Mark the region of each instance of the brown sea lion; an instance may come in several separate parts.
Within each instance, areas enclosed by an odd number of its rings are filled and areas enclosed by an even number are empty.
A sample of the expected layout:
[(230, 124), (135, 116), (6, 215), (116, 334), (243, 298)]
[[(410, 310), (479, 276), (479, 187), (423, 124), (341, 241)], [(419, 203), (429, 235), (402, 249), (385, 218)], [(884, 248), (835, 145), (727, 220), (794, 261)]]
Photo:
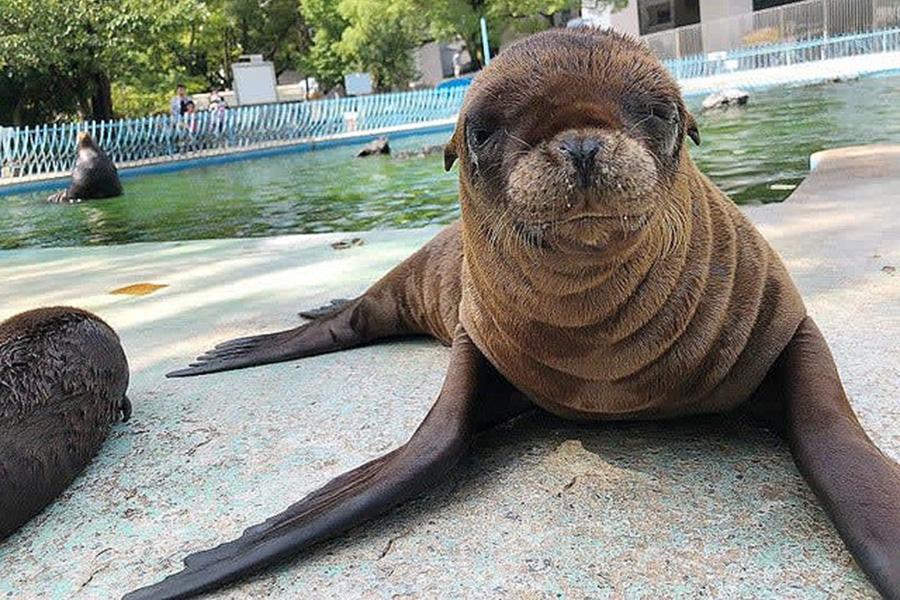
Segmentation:
[(75, 308), (55, 307), (27, 311), (0, 323), (0, 540), (8, 536), (38, 513), (66, 488), (97, 453), (114, 421), (130, 418), (131, 406), (125, 394), (129, 379), (128, 365), (117, 335), (109, 326), (93, 314)]
[(60, 203), (68, 202), (75, 203), (84, 200), (114, 197), (122, 195), (123, 191), (116, 167), (112, 161), (103, 150), (94, 141), (88, 132), (80, 132), (77, 137), (77, 154), (76, 163), (72, 173), (72, 181), (68, 188), (55, 193), (47, 198), (47, 202)]
[(723, 413), (741, 406), (768, 418), (787, 438), (801, 471), (822, 500), (851, 551), (877, 588), (888, 597), (900, 598), (900, 469), (877, 449), (861, 429), (849, 405), (826, 344), (777, 255), (737, 208), (695, 167), (683, 142), (687, 136), (699, 144), (699, 133), (673, 79), (645, 47), (629, 38), (610, 32), (559, 30), (533, 36), (510, 46), (477, 77), (467, 95), (445, 157), (447, 168), (459, 160), (462, 218), (354, 300), (317, 311), (315, 320), (296, 329), (224, 343), (172, 377), (209, 373), (332, 352), (398, 335), (427, 334), (453, 346), (445, 384), (431, 412), (405, 445), (338, 478), (233, 541), (186, 558), (184, 570), (127, 598), (181, 598), (214, 588), (332, 537), (424, 490), (456, 464), (475, 432), (525, 409), (527, 399), (561, 416), (587, 419), (664, 418), (701, 413)]

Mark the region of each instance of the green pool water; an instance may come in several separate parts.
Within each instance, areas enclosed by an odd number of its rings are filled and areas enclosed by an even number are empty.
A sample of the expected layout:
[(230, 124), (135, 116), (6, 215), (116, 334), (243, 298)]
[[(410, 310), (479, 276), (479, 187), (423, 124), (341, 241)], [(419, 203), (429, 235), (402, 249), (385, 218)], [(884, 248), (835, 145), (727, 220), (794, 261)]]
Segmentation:
[[(123, 197), (74, 205), (45, 204), (46, 191), (0, 197), (0, 248), (85, 245), (212, 238), (266, 236), (283, 234), (415, 227), (452, 221), (457, 215), (456, 172), (444, 173), (440, 154), (406, 160), (381, 157), (354, 160), (355, 146), (344, 146), (313, 152), (297, 153), (162, 174), (137, 176), (123, 181), (126, 192)], [(691, 150), (700, 168), (738, 203), (782, 201), (791, 191), (778, 188), (799, 183), (807, 173), (809, 153), (830, 147), (879, 142), (900, 142), (900, 77), (883, 77), (805, 87), (785, 88), (753, 93), (748, 107), (699, 115), (699, 98), (688, 102), (698, 118), (703, 144)], [(396, 150), (412, 149), (444, 142), (449, 133), (394, 139), (392, 145)]]

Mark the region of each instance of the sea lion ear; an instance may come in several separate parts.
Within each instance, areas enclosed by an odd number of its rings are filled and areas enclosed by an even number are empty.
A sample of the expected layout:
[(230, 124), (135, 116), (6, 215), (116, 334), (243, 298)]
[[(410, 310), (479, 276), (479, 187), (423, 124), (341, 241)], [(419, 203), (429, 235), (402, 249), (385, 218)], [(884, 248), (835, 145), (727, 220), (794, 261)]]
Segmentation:
[(444, 147), (443, 155), (444, 157), (444, 169), (449, 172), (458, 157), (458, 155), (452, 138)]
[(685, 130), (688, 137), (693, 141), (695, 145), (700, 145), (701, 139), (697, 124), (693, 116), (690, 112), (685, 111)]
[(444, 147), (443, 156), (444, 154), (444, 168), (448, 173), (458, 158), (458, 154), (457, 147), (458, 149), (459, 125), (453, 130), (453, 134)]

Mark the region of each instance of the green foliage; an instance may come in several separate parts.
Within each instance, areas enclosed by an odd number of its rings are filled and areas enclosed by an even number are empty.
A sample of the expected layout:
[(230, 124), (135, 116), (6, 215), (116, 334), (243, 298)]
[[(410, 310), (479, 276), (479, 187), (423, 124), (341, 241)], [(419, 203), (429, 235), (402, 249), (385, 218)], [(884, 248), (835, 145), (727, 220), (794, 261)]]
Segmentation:
[(265, 59), (273, 62), (278, 72), (297, 65), (310, 43), (309, 35), (297, 0), (225, 0), (221, 10), (225, 19), (233, 29), (241, 49), (246, 53), (262, 54)]
[(475, 60), (481, 62), (480, 17), (488, 19), (492, 48), (498, 48), (503, 31), (528, 32), (549, 27), (553, 12), (577, 6), (578, 0), (166, 0), (158, 3), (141, 0), (0, 0), (0, 124), (40, 123), (73, 118), (106, 118), (165, 112), (176, 83), (185, 82), (191, 92), (204, 91), (213, 86), (231, 86), (231, 64), (242, 54), (260, 54), (274, 62), (278, 74), (290, 68), (317, 79), (325, 90), (338, 84), (349, 71), (371, 72), (379, 89), (402, 89), (416, 76), (413, 52), (421, 43), (434, 39), (448, 42), (462, 37)]
[(320, 85), (326, 88), (330, 88), (342, 82), (344, 74), (351, 70), (339, 48), (342, 34), (348, 23), (339, 13), (337, 0), (300, 0), (301, 13), (311, 32), (312, 43), (306, 58), (298, 65), (304, 73), (316, 78)]
[(349, 25), (344, 29), (337, 49), (345, 61), (356, 70), (371, 73), (378, 87), (383, 89), (404, 87), (417, 76), (412, 52), (422, 44), (425, 25), (422, 13), (418, 12), (412, 0), (340, 0), (338, 10)]
[(151, 6), (140, 0), (0, 0), (0, 69), (9, 83), (8, 93), (0, 98), (0, 118), (15, 123), (44, 122), (78, 114), (83, 118), (113, 118), (110, 81), (141, 80), (134, 74), (157, 73), (166, 68), (170, 53), (164, 52), (167, 42), (202, 12), (202, 4), (194, 0), (173, 0), (160, 6)]
[(530, 32), (548, 28), (552, 25), (552, 14), (563, 10), (576, 8), (581, 5), (579, 0), (415, 0), (422, 11), (426, 11), (431, 35), (435, 38), (444, 41), (451, 41), (457, 37), (464, 40), (471, 56), (477, 64), (483, 64), (484, 60), (481, 41), (480, 21), (483, 16), (487, 21), (492, 53), (500, 44), (500, 37), (509, 26), (526, 32)]

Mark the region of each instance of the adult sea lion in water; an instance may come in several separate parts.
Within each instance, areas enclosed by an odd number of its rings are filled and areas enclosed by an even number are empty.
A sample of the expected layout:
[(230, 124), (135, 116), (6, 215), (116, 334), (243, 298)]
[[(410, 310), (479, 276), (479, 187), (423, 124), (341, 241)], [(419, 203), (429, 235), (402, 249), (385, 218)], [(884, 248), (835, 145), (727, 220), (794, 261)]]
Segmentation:
[(37, 514), (67, 487), (98, 451), (112, 424), (120, 418), (128, 419), (132, 410), (126, 394), (129, 377), (127, 361), (116, 333), (105, 323), (93, 314), (75, 308), (55, 307), (27, 311), (0, 323), (0, 540), (4, 539)]
[(699, 144), (699, 134), (671, 76), (642, 44), (616, 33), (583, 30), (553, 30), (510, 45), (472, 83), (445, 155), (446, 168), (459, 160), (461, 218), (356, 299), (315, 312), (316, 319), (295, 329), (226, 342), (171, 376), (198, 375), (332, 352), (399, 335), (427, 334), (453, 346), (447, 376), (436, 404), (405, 445), (341, 476), (235, 540), (185, 558), (185, 569), (126, 598), (178, 598), (209, 590), (285, 558), (383, 512), (432, 485), (457, 462), (475, 432), (525, 409), (530, 401), (560, 416), (585, 419), (654, 419), (730, 411), (740, 406), (765, 417), (786, 437), (800, 469), (825, 506), (851, 552), (883, 595), (900, 599), (900, 469), (871, 443), (851, 410), (827, 346), (779, 258), (744, 215), (694, 165), (684, 144), (686, 136)]
[(123, 192), (115, 165), (103, 150), (94, 141), (88, 132), (80, 132), (77, 137), (77, 154), (76, 163), (72, 173), (72, 181), (67, 189), (58, 192), (48, 197), (47, 201), (56, 203), (71, 202), (78, 202), (88, 199), (104, 198), (120, 196)]

